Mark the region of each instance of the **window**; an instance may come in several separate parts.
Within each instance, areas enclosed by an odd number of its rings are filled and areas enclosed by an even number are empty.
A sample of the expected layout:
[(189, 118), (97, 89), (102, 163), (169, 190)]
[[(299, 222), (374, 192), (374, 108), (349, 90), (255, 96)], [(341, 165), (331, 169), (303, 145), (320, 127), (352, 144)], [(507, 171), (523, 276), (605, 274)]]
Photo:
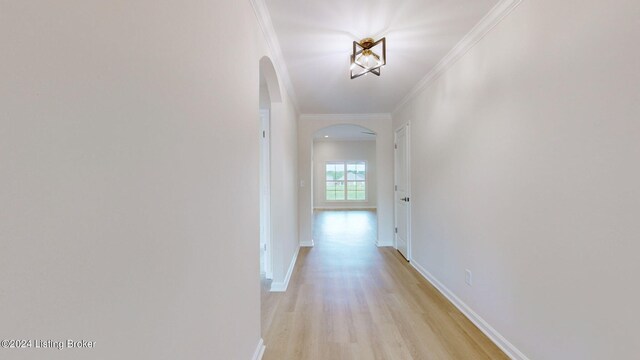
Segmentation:
[(325, 198), (329, 201), (362, 201), (366, 200), (366, 163), (363, 161), (347, 161), (345, 162), (327, 162), (325, 170), (326, 176), (326, 193)]

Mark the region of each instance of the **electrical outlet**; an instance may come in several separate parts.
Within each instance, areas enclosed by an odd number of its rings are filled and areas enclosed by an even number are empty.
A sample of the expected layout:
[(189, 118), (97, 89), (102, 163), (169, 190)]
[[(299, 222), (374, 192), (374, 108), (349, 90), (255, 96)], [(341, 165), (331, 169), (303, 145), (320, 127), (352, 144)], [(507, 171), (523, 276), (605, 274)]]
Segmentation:
[(470, 270), (466, 269), (465, 270), (465, 283), (470, 286), (472, 286), (472, 272)]

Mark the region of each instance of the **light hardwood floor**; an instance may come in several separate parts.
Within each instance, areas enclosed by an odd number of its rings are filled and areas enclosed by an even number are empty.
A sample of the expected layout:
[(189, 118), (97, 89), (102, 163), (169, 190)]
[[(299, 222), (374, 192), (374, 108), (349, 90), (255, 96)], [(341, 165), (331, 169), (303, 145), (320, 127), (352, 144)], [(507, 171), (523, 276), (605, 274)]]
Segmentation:
[(263, 360), (325, 359), (330, 360), (351, 359), (509, 359), (493, 343), (409, 265), (395, 249), (375, 247), (376, 217), (373, 211), (320, 211), (315, 214), (314, 248), (301, 248), (296, 266), (286, 293), (268, 293), (267, 283), (263, 281), (262, 304), (262, 324), (266, 350)]

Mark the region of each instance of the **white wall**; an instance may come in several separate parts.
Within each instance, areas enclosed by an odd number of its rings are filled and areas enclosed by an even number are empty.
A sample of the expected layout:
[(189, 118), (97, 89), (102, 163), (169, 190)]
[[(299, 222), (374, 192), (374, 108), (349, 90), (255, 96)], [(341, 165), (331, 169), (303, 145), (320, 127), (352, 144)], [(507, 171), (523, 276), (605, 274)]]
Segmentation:
[(271, 107), (271, 100), (269, 95), (268, 88), (266, 84), (261, 84), (259, 90), (259, 108), (263, 110), (269, 110)]
[[(375, 140), (349, 141), (341, 141), (315, 140), (313, 144), (313, 164), (314, 170), (313, 189), (314, 195), (313, 208), (318, 209), (371, 208), (376, 208), (377, 187), (376, 150)], [(366, 177), (367, 185), (367, 197), (366, 201), (327, 201), (325, 194), (326, 185), (325, 178), (325, 163), (332, 161), (349, 161), (351, 160), (361, 160), (366, 162), (367, 166), (367, 173)]]
[(272, 286), (284, 286), (286, 276), (299, 248), (298, 223), (298, 195), (296, 191), (292, 191), (297, 185), (298, 162), (297, 143), (297, 114), (293, 107), (284, 103), (272, 103), (271, 114), (271, 207), (273, 278)]
[(393, 171), (382, 171), (382, 169), (393, 169), (393, 140), (392, 123), (389, 114), (347, 115), (330, 114), (326, 115), (300, 115), (298, 129), (298, 162), (299, 186), (298, 190), (299, 232), (301, 244), (309, 246), (312, 242), (313, 212), (312, 205), (313, 196), (312, 191), (312, 161), (313, 135), (316, 131), (333, 125), (344, 124), (358, 125), (373, 130), (376, 134), (376, 158), (378, 170), (376, 196), (378, 224), (378, 233), (377, 245), (382, 246), (391, 246), (393, 242)]
[[(249, 2), (188, 1), (159, 3), (155, 1), (118, 2), (84, 1), (3, 1), (0, 6), (0, 185), (0, 302), (5, 310), (0, 316), (0, 339), (83, 339), (97, 341), (94, 350), (0, 350), (6, 356), (18, 359), (251, 359), (260, 337), (258, 170), (259, 141), (258, 98), (258, 61), (268, 50)], [(295, 112), (286, 96), (275, 118), (278, 138), (287, 153), (296, 147)], [(282, 231), (297, 241), (295, 193), (280, 204), (286, 216), (294, 217), (281, 223)], [(293, 185), (297, 174), (295, 154), (279, 158), (276, 165), (286, 183)]]
[[(634, 276), (640, 273), (640, 220), (640, 120), (640, 48), (640, 3), (636, 0), (606, 1), (576, 1), (526, 0), (442, 76), (394, 115), (394, 126), (411, 121), (413, 260), (433, 275), (531, 359), (632, 359), (640, 352), (637, 325), (640, 321), (640, 288)], [(474, 282), (472, 288), (464, 284), (464, 268), (473, 270)]]

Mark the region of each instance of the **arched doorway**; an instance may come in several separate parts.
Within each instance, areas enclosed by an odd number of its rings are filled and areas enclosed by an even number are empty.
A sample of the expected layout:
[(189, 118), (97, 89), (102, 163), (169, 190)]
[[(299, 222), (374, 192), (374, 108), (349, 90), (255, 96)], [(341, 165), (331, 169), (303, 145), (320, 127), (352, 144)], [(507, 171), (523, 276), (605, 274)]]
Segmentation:
[(366, 241), (375, 246), (377, 235), (377, 174), (376, 143), (377, 133), (368, 128), (352, 124), (338, 124), (319, 129), (313, 134), (312, 151), (312, 190), (313, 234), (314, 242), (318, 239), (333, 239), (320, 233), (342, 234), (365, 235), (341, 237), (341, 241)]
[(281, 91), (274, 66), (270, 59), (266, 55), (260, 59), (259, 66), (259, 94), (260, 142), (260, 272), (262, 278), (269, 280), (273, 278), (273, 260), (271, 236), (272, 229), (271, 222), (271, 135), (270, 131), (271, 127), (271, 113), (272, 103), (278, 103), (282, 101)]

